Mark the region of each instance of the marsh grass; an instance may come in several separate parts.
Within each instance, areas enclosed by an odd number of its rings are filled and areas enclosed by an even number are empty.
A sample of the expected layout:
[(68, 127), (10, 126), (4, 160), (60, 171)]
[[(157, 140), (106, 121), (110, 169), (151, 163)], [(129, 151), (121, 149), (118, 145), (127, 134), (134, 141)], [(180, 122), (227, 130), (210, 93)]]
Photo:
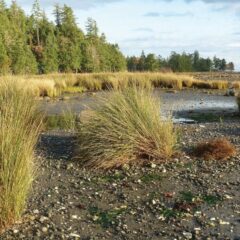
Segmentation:
[(176, 138), (176, 134), (173, 128), (173, 122), (169, 119), (163, 120), (160, 115), (160, 101), (152, 96), (152, 91), (132, 86), (122, 90), (114, 90), (109, 94), (99, 100), (100, 104), (95, 108), (88, 121), (83, 121), (79, 126), (78, 133), (79, 145), (78, 158), (83, 165), (94, 168), (102, 168), (106, 169), (119, 167), (132, 162), (139, 164), (145, 160), (149, 160), (153, 159), (161, 161), (164, 161), (173, 155)]
[(46, 116), (44, 122), (45, 131), (46, 130), (60, 130), (58, 129), (65, 130), (70, 130), (74, 131), (76, 129), (77, 121), (78, 123), (78, 118), (77, 114), (73, 113), (70, 109), (66, 109), (61, 115), (54, 115)]
[[(218, 80), (197, 80), (192, 76), (185, 74), (155, 72), (138, 72), (134, 73), (126, 72), (122, 72), (118, 73), (95, 73), (73, 74), (55, 74), (31, 76), (13, 76), (10, 78), (15, 78), (19, 81), (23, 81), (26, 86), (30, 87), (36, 96), (37, 97), (41, 96), (56, 97), (66, 92), (75, 93), (79, 93), (87, 91), (98, 91), (114, 89), (115, 90), (122, 90), (133, 85), (149, 89), (150, 88), (167, 88), (179, 90), (183, 88), (213, 89), (226, 89), (231, 85), (228, 81)], [(232, 86), (238, 88), (240, 85), (236, 80)], [(1, 80), (7, 79), (7, 76), (2, 76)]]
[(16, 220), (20, 218), (21, 214), (25, 207), (26, 201), (31, 185), (33, 179), (34, 165), (33, 167), (34, 150), (40, 131), (42, 120), (41, 114), (38, 112), (37, 107), (34, 101), (34, 97), (28, 88), (16, 81), (8, 79), (8, 81), (2, 81), (0, 84), (0, 231)]

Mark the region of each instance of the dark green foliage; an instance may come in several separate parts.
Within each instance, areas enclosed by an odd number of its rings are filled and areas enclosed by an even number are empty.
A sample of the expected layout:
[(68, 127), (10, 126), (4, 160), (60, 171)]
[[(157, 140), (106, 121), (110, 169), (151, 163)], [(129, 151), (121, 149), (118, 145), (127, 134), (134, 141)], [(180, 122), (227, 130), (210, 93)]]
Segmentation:
[(10, 62), (10, 60), (7, 54), (7, 52), (3, 42), (2, 38), (0, 38), (0, 74), (4, 74), (9, 72)]
[(117, 208), (105, 211), (100, 209), (97, 207), (90, 207), (89, 210), (90, 215), (93, 217), (93, 221), (99, 224), (104, 228), (108, 228), (112, 226), (113, 225), (117, 225), (118, 221), (118, 218), (128, 210), (125, 208)]
[(209, 205), (215, 205), (223, 200), (221, 196), (209, 195), (206, 195), (202, 196), (203, 201)]
[(101, 180), (101, 181), (110, 183), (120, 181), (122, 181), (125, 177), (123, 174), (119, 173), (114, 173), (116, 174), (107, 175), (102, 177)]
[(150, 183), (155, 181), (156, 182), (161, 181), (163, 178), (164, 177), (158, 174), (150, 173), (151, 174), (146, 174), (141, 177), (141, 181), (144, 183)]
[(158, 58), (153, 54), (148, 54), (146, 57), (143, 51), (140, 57), (133, 56), (127, 58), (127, 66), (129, 71), (133, 72), (138, 71), (142, 72), (143, 71), (154, 71), (167, 70), (169, 69), (175, 72), (198, 72), (219, 71), (223, 71), (227, 70), (232, 71), (234, 70), (234, 63), (231, 62), (227, 64), (226, 60), (214, 57), (213, 61), (209, 58), (204, 58), (200, 57), (199, 53), (200, 52), (196, 51), (192, 54), (188, 54), (184, 52), (181, 54), (175, 53), (177, 52), (172, 52), (169, 58), (164, 59), (159, 56)]
[(12, 73), (17, 74), (30, 74), (41, 73), (64, 72), (80, 72), (121, 71), (126, 69), (126, 61), (119, 49), (117, 45), (109, 44), (104, 34), (100, 36), (96, 21), (89, 19), (86, 26), (87, 30), (86, 36), (78, 26), (72, 9), (66, 5), (62, 6), (56, 5), (54, 13), (55, 17), (55, 24), (50, 22), (39, 4), (39, 0), (35, 0), (33, 6), (31, 15), (27, 16), (21, 8), (17, 4), (14, 0), (9, 8), (5, 5), (4, 1), (0, 1), (0, 74)]

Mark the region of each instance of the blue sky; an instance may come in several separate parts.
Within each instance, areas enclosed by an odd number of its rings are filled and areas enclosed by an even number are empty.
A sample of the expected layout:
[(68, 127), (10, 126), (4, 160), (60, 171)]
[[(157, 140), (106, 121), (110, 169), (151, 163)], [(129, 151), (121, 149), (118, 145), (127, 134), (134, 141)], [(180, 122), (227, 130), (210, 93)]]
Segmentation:
[[(196, 49), (200, 50), (201, 55), (212, 57), (216, 55), (222, 58), (224, 57), (229, 61), (234, 61), (237, 69), (240, 69), (240, 0), (81, 0), (77, 1), (71, 0), (40, 0), (41, 5), (50, 17), (53, 10), (52, 6), (56, 3), (65, 3), (73, 7), (79, 26), (84, 28), (87, 17), (93, 17), (98, 23), (100, 30), (105, 33), (109, 41), (114, 43), (118, 43), (125, 55), (140, 54), (143, 49), (146, 53), (152, 52), (158, 55), (167, 56), (173, 51), (180, 52), (184, 51), (188, 52), (192, 52)], [(18, 4), (29, 13), (34, 0), (17, 0)]]

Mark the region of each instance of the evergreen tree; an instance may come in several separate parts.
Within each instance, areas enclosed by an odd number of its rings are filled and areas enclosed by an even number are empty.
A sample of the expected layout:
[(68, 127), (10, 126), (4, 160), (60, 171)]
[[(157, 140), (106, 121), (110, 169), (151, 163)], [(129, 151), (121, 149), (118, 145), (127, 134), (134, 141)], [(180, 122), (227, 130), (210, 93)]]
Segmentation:
[(148, 54), (145, 61), (146, 70), (149, 71), (158, 71), (159, 69), (159, 63), (155, 55), (153, 54)]
[(33, 3), (32, 13), (33, 23), (33, 27), (36, 32), (36, 45), (39, 46), (41, 45), (40, 38), (40, 22), (42, 21), (43, 15), (43, 11), (41, 10), (39, 0), (35, 0), (34, 5)]
[(47, 73), (56, 72), (58, 71), (58, 47), (56, 38), (53, 32), (50, 34), (48, 34), (43, 52), (43, 57), (42, 61), (43, 73)]
[(145, 71), (146, 65), (145, 67), (146, 63), (146, 57), (144, 51), (142, 51), (139, 61), (138, 66), (138, 71)]
[(232, 62), (231, 62), (227, 64), (227, 70), (232, 71), (236, 70), (235, 69), (234, 63)]
[(0, 37), (0, 74), (5, 74), (9, 72), (10, 68), (9, 69), (10, 65), (10, 60), (7, 54), (6, 48), (5, 48), (3, 40)]
[(15, 41), (11, 49), (11, 69), (14, 74), (18, 74), (37, 73), (37, 63), (34, 56), (31, 51), (30, 47), (20, 40), (16, 41)]
[[(84, 37), (82, 31), (78, 28), (73, 12), (71, 8), (65, 5), (64, 6), (60, 11), (60, 26), (58, 26), (57, 33), (58, 42), (59, 48), (59, 56), (58, 54), (59, 62), (59, 67), (60, 71), (65, 72), (70, 72), (72, 71), (77, 72), (81, 70), (82, 54), (81, 50), (81, 46), (83, 42)], [(58, 8), (55, 12), (60, 10)], [(59, 21), (59, 18), (58, 20), (55, 21)]]
[(199, 71), (199, 64), (200, 58), (198, 50), (197, 52), (196, 50), (193, 54), (193, 70), (195, 71)]
[(95, 20), (91, 18), (88, 18), (87, 21), (86, 25), (87, 37), (90, 38), (97, 38), (98, 36), (98, 32), (99, 32), (97, 24)]
[(227, 64), (225, 59), (222, 59), (220, 65), (220, 70), (225, 71), (227, 67)]

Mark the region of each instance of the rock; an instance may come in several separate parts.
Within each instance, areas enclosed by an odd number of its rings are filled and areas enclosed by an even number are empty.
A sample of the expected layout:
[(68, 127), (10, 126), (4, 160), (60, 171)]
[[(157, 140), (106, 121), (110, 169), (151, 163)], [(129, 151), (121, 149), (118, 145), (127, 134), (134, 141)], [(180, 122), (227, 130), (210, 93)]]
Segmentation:
[(183, 232), (183, 236), (187, 239), (192, 239), (193, 237), (192, 233), (188, 232)]
[(154, 200), (152, 200), (152, 204), (155, 205), (156, 205), (156, 201)]
[(42, 232), (46, 233), (47, 231), (48, 233), (48, 228), (47, 227), (43, 227), (42, 230)]
[(39, 220), (41, 223), (46, 222), (44, 221), (48, 220), (48, 218), (43, 216), (41, 216)]
[(152, 163), (151, 166), (151, 168), (155, 169), (157, 166), (156, 164)]
[(226, 96), (236, 96), (237, 95), (235, 90), (233, 89), (228, 89), (225, 95)]
[(35, 214), (39, 214), (39, 210), (36, 209), (32, 212)]
[(68, 236), (76, 238), (80, 238), (80, 235), (73, 233), (72, 233)]
[(219, 220), (219, 224), (222, 225), (230, 225), (230, 223), (222, 220)]
[(13, 231), (14, 234), (18, 234), (19, 232), (19, 230), (15, 229)]

